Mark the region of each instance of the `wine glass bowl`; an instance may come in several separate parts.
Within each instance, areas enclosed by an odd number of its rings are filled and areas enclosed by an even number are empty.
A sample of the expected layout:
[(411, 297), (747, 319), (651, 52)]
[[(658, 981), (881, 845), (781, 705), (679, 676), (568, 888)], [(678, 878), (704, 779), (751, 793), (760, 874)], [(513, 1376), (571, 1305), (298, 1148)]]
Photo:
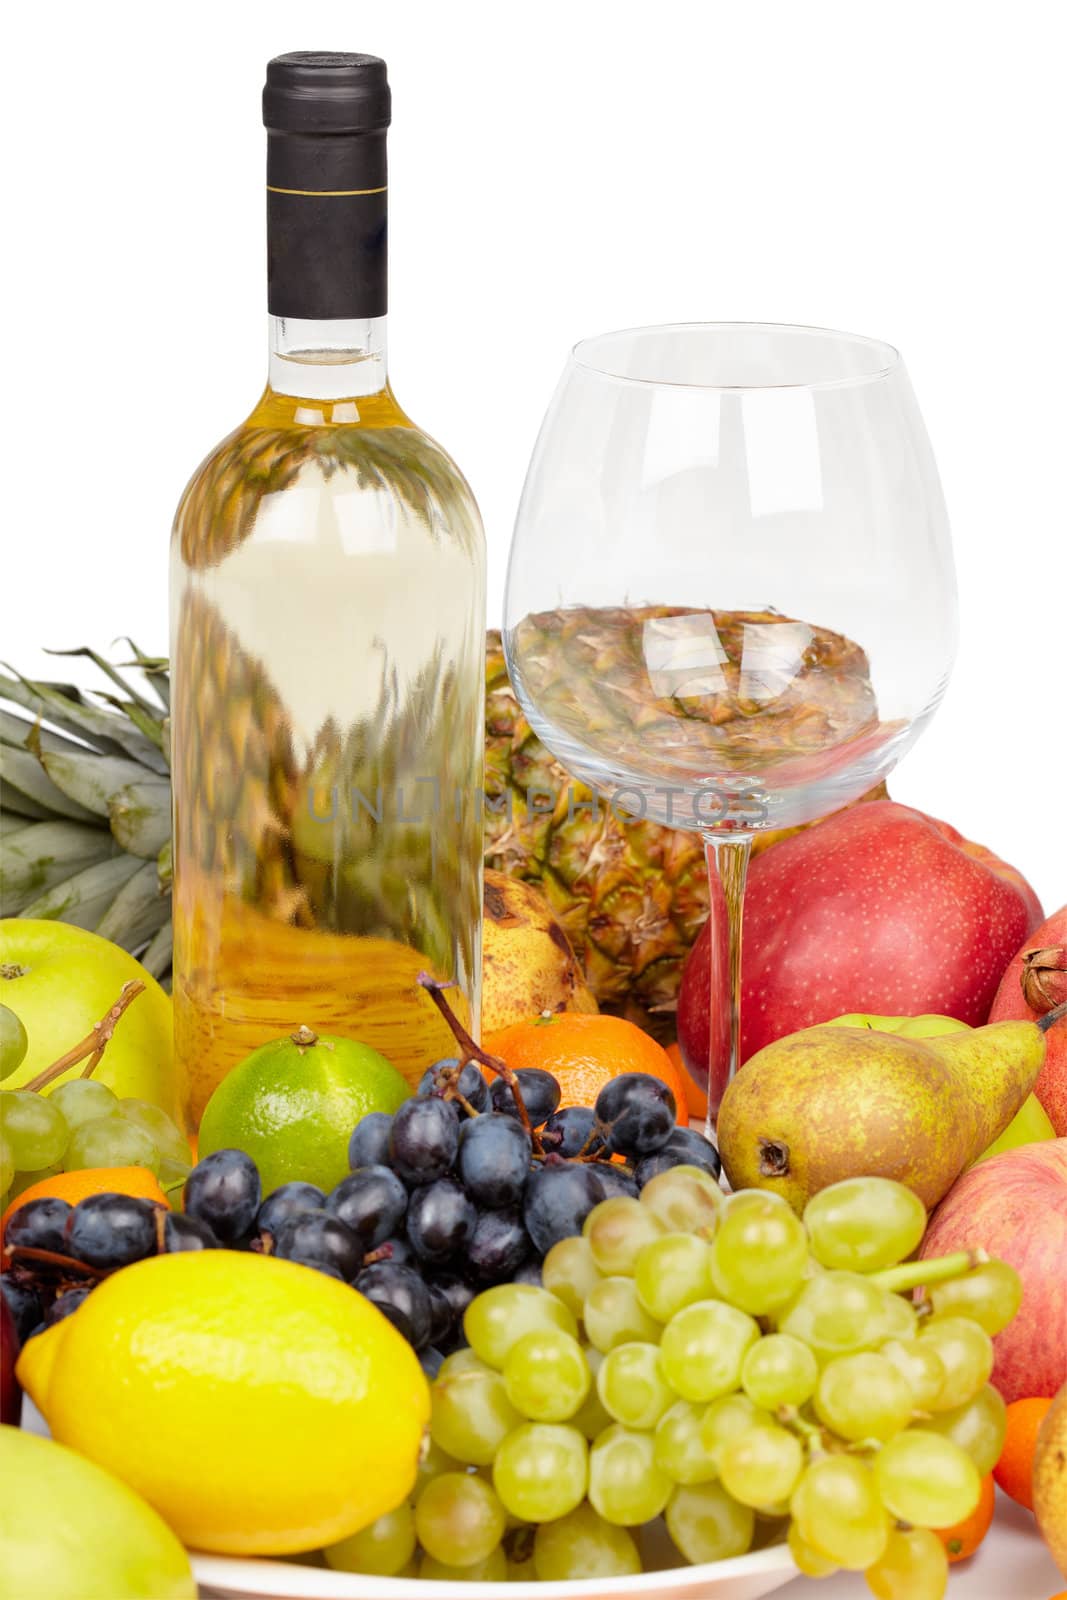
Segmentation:
[[(712, 921), (721, 920), (720, 981), (734, 972), (732, 998), (720, 991), (712, 1016), (735, 1012), (744, 860), (753, 833), (807, 823), (857, 799), (882, 780), (918, 735), (944, 693), (956, 645), (955, 585), (946, 516), (932, 453), (901, 357), (886, 343), (819, 329), (759, 324), (678, 324), (609, 334), (580, 343), (571, 354), (535, 446), (517, 518), (506, 587), (504, 641), (512, 684), (534, 730), (565, 768), (623, 816), (645, 819), (704, 834), (712, 877)], [(713, 1107), (736, 1063), (736, 1014), (726, 1061), (712, 1062)], [(724, 897), (723, 850), (732, 852), (731, 894)]]
[(880, 720), (865, 652), (844, 636), (768, 609), (752, 611), (641, 605), (613, 607), (569, 606), (523, 617), (508, 635), (509, 671), (533, 728), (571, 773), (604, 795), (617, 812), (699, 832), (717, 828), (752, 832), (794, 826), (834, 810), (874, 788), (898, 757), (898, 748), (913, 724)]

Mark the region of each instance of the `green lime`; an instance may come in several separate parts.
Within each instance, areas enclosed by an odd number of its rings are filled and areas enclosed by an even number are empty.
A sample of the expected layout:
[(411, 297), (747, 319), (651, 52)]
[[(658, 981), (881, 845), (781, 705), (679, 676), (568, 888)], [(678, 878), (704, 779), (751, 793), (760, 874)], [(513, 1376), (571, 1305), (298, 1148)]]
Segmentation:
[(335, 1036), (318, 1036), (303, 1027), (295, 1033), (260, 1046), (221, 1081), (206, 1106), (199, 1131), (199, 1157), (223, 1148), (239, 1148), (256, 1161), (265, 1195), (286, 1182), (302, 1179), (329, 1191), (349, 1172), (348, 1147), (354, 1126), (369, 1112), (394, 1112), (411, 1094), (405, 1079), (378, 1051), (357, 1041)]

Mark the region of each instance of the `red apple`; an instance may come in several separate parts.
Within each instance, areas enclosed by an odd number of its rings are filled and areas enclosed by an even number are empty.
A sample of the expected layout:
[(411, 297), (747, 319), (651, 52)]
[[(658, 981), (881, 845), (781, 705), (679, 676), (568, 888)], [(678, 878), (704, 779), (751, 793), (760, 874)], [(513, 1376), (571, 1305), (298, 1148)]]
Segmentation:
[[(741, 1061), (777, 1038), (848, 1012), (898, 1016), (940, 1012), (973, 1025), (984, 1023), (1005, 967), (1043, 915), (1038, 899), (1022, 875), (987, 849), (965, 840), (952, 826), (886, 799), (844, 810), (772, 847), (752, 861), (745, 903), (742, 970)], [(683, 1058), (698, 1082), (708, 1081), (708, 937), (705, 929), (687, 959), (679, 994), (678, 1029)]]
[[(1067, 999), (1067, 909), (1065, 905), (1029, 936), (1004, 973), (989, 1015), (989, 1021), (1029, 1019), (1033, 1020)], [(1034, 1089), (1058, 1136), (1067, 1138), (1067, 1025), (1052, 1027), (1047, 1036), (1047, 1052), (1045, 1065)]]
[(921, 1249), (922, 1257), (939, 1257), (961, 1249), (980, 1248), (1014, 1266), (1024, 1282), (1023, 1302), (1015, 1320), (995, 1338), (996, 1361), (992, 1380), (1008, 1403), (1020, 1398), (1053, 1396), (1067, 1380), (1067, 1139), (1061, 1138), (1008, 1151), (969, 1170), (953, 1186), (933, 1215)]

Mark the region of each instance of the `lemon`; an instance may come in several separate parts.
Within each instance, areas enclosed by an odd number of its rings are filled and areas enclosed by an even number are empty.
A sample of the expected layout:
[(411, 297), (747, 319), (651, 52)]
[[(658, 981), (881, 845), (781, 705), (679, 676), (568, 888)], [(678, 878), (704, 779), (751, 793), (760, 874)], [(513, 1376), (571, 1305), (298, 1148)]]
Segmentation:
[(221, 1081), (205, 1108), (199, 1134), (199, 1157), (223, 1148), (239, 1148), (251, 1157), (259, 1169), (265, 1195), (290, 1180), (304, 1180), (329, 1191), (349, 1173), (348, 1144), (355, 1125), (371, 1111), (393, 1113), (411, 1092), (404, 1078), (379, 1051), (347, 1038), (320, 1036), (303, 1027), (292, 1035), (271, 1041), (257, 1049)]
[(303, 1266), (269, 1257), (221, 1250), (164, 1255), (133, 1265), (104, 1280), (73, 1315), (27, 1343), (17, 1366), (20, 1380), (48, 1421), (54, 1436), (120, 1477), (150, 1503), (190, 1547), (228, 1554), (284, 1554), (313, 1549), (347, 1537), (401, 1503), (411, 1491), (429, 1411), (428, 1385), (411, 1347), (371, 1303), (343, 1283)]
[(110, 1474), (58, 1444), (6, 1425), (0, 1428), (0, 1480), (5, 1486), (0, 1501), (0, 1594), (24, 1600), (56, 1600), (60, 1596), (78, 1596), (78, 1600), (195, 1600), (197, 1591), (187, 1555), (175, 1535), (146, 1503)]

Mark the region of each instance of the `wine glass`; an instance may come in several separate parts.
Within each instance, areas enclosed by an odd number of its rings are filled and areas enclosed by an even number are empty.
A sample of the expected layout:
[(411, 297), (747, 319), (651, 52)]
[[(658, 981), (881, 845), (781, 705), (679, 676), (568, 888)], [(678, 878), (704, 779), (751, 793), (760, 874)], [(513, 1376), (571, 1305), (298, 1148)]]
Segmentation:
[(512, 683), (530, 723), (547, 748), (622, 819), (644, 818), (702, 835), (709, 874), (711, 951), (709, 1133), (738, 1058), (742, 908), (749, 852), (755, 834), (811, 822), (859, 798), (883, 780), (928, 722), (946, 687), (956, 643), (955, 581), (946, 515), (934, 458), (900, 354), (885, 342), (802, 326), (708, 323), (639, 328), (584, 340), (573, 349), (537, 440), (517, 516), (506, 585), (505, 647)]

